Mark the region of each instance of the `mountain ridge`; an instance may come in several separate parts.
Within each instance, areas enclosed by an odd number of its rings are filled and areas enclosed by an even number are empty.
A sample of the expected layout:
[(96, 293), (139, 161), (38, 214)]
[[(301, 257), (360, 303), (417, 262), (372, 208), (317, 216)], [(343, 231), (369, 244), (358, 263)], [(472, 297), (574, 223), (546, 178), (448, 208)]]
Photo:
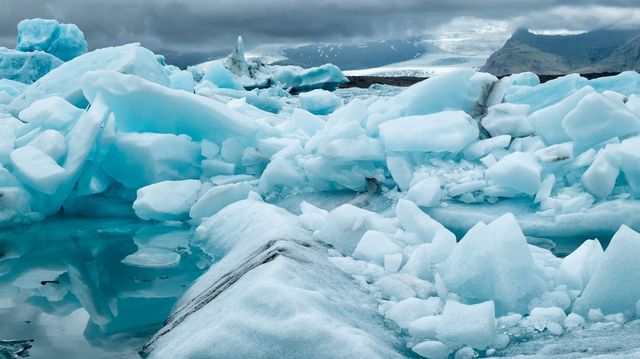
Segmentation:
[(506, 42), (503, 47), (490, 56), (480, 71), (487, 72), (500, 76), (508, 75), (514, 73), (528, 71), (544, 75), (552, 75), (576, 72), (583, 73), (616, 72), (640, 69), (640, 30), (619, 30), (603, 29), (575, 35), (543, 35), (535, 34), (526, 29), (518, 29)]

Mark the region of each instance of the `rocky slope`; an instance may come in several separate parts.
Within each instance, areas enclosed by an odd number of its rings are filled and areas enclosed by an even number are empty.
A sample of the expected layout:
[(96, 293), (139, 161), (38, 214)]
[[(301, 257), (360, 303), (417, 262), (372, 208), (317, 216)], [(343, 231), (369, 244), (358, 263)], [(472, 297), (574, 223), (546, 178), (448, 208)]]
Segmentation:
[(573, 72), (586, 73), (613, 72), (621, 72), (627, 70), (636, 70), (640, 68), (640, 30), (599, 30), (576, 35), (539, 35), (532, 33), (525, 29), (520, 29), (514, 33), (501, 49), (491, 55), (481, 70), (499, 76), (528, 71), (543, 75), (558, 74), (564, 74)]

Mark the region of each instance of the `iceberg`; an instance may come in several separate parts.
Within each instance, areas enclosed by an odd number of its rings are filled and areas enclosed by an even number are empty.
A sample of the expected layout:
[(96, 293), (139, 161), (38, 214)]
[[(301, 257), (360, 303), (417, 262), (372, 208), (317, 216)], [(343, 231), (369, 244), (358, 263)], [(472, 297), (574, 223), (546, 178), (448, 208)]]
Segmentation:
[(327, 115), (343, 105), (342, 100), (335, 95), (328, 91), (317, 89), (299, 95), (300, 106), (309, 112), (316, 115)]
[(6, 79), (16, 81), (21, 83), (30, 84), (36, 81), (54, 69), (63, 64), (63, 61), (52, 55), (41, 51), (27, 52), (23, 52), (0, 47), (0, 79)]
[(17, 44), (16, 49), (24, 52), (41, 51), (48, 53), (58, 58), (63, 61), (68, 61), (87, 52), (87, 43), (81, 30), (74, 24), (60, 24), (57, 20), (35, 18), (23, 20), (18, 24)]
[(178, 220), (188, 218), (189, 211), (196, 202), (202, 187), (202, 183), (198, 180), (184, 180), (182, 181), (165, 181), (159, 182), (140, 188), (137, 192), (137, 197), (132, 206), (137, 216), (143, 219), (166, 220)]
[[(200, 147), (189, 138), (183, 135), (152, 133), (133, 133), (119, 134), (105, 150), (105, 154), (100, 162), (101, 169), (109, 176), (126, 187), (135, 189), (162, 181), (198, 178), (201, 172), (199, 163)], [(136, 172), (132, 173), (131, 168), (136, 168)]]
[[(373, 301), (363, 290), (345, 276), (322, 255), (323, 247), (312, 240), (295, 222), (295, 217), (272, 205), (245, 199), (227, 207), (211, 218), (217, 223), (211, 227), (218, 233), (211, 240), (229, 243), (229, 253), (194, 283), (177, 305), (164, 328), (145, 345), (144, 351), (151, 358), (168, 358), (178, 356), (188, 358), (204, 355), (210, 357), (249, 356), (275, 356), (285, 358), (305, 356), (321, 356), (332, 357), (344, 355), (356, 357), (389, 358), (402, 358), (402, 352), (392, 331), (384, 326)], [(350, 345), (355, 341), (363, 345)]]
[(187, 135), (196, 141), (206, 138), (215, 142), (221, 142), (231, 136), (252, 137), (256, 130), (256, 125), (246, 117), (213, 100), (183, 91), (169, 88), (164, 85), (150, 81), (138, 76), (111, 71), (88, 72), (82, 79), (82, 91), (90, 103), (99, 95), (106, 102), (110, 110), (115, 116), (117, 126), (120, 131), (127, 132), (150, 132)]
[(90, 71), (105, 70), (115, 71), (127, 74), (131, 74), (165, 86), (170, 84), (167, 74), (153, 53), (137, 44), (129, 44), (121, 46), (98, 49), (80, 56), (57, 67), (42, 77), (31, 86), (26, 89), (20, 96), (14, 99), (8, 107), (9, 112), (16, 114), (37, 100), (52, 96), (58, 96), (63, 98), (79, 108), (85, 108), (88, 102), (83, 93), (81, 86), (82, 81), (77, 81)]
[(566, 115), (562, 122), (562, 127), (570, 138), (579, 146), (584, 147), (595, 144), (616, 137), (622, 137), (626, 135), (640, 131), (640, 120), (627, 109), (623, 104), (614, 102), (603, 95), (596, 93), (591, 93), (582, 98), (573, 110)]
[(203, 80), (207, 80), (219, 87), (239, 90), (244, 89), (250, 89), (268, 88), (275, 86), (297, 93), (317, 89), (333, 90), (348, 80), (337, 66), (330, 64), (306, 69), (298, 66), (288, 65), (266, 65), (259, 61), (249, 61), (245, 58), (244, 43), (240, 35), (231, 54), (221, 61), (217, 60), (199, 65), (204, 71)]
[[(526, 313), (528, 309), (528, 302), (541, 293), (544, 287), (544, 282), (532, 268), (534, 268), (533, 258), (526, 241), (516, 220), (512, 214), (507, 214), (486, 225), (481, 222), (472, 228), (455, 247), (448, 259), (439, 265), (438, 270), (448, 290), (456, 292), (471, 303), (478, 303), (489, 300), (494, 300), (496, 313), (505, 313), (511, 312)], [(491, 258), (490, 262), (485, 260)]]
[(592, 309), (599, 309), (605, 314), (623, 313), (628, 318), (635, 317), (636, 304), (640, 298), (640, 279), (637, 256), (640, 251), (640, 234), (626, 226), (622, 226), (614, 236), (605, 251), (600, 265), (595, 268), (582, 294), (576, 301), (573, 311), (584, 316)]
[[(380, 125), (380, 137), (386, 149), (390, 151), (407, 152), (411, 151), (428, 152), (458, 152), (478, 138), (479, 133), (478, 126), (469, 115), (461, 111), (445, 111), (434, 114), (421, 116), (411, 116), (398, 118), (384, 123)], [(423, 140), (428, 136), (429, 140)]]
[(480, 107), (490, 92), (490, 88), (497, 80), (494, 76), (484, 73), (478, 73), (472, 70), (459, 70), (428, 79), (411, 86), (392, 98), (379, 100), (369, 107), (370, 116), (367, 122), (367, 133), (372, 134), (378, 133), (378, 126), (384, 122), (401, 117), (427, 115), (445, 111), (462, 111), (468, 114), (473, 115), (481, 112)]

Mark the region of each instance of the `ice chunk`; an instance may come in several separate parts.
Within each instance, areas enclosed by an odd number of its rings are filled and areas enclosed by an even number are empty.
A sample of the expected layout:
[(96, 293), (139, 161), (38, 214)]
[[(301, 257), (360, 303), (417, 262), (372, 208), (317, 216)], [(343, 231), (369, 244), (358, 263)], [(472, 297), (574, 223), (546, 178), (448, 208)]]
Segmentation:
[[(88, 72), (98, 70), (110, 70), (135, 75), (165, 86), (169, 86), (169, 79), (163, 67), (157, 60), (153, 53), (137, 44), (129, 44), (121, 46), (99, 49), (80, 56), (59, 66), (42, 77), (26, 90), (10, 104), (9, 109), (11, 113), (16, 114), (20, 111), (39, 99), (52, 96), (58, 96), (62, 97), (74, 105), (83, 108), (88, 104), (81, 89), (82, 81), (78, 81)], [(146, 107), (139, 104), (135, 107)]]
[(509, 93), (505, 96), (505, 102), (530, 105), (530, 111), (534, 112), (538, 110), (555, 104), (566, 98), (577, 90), (587, 85), (589, 81), (578, 74), (572, 74), (557, 78), (539, 85), (530, 87), (521, 87), (517, 92)]
[(437, 231), (432, 243), (424, 243), (419, 245), (414, 249), (401, 272), (413, 275), (421, 279), (428, 280), (433, 279), (434, 265), (443, 262), (451, 255), (456, 244), (455, 235), (444, 227)]
[(20, 94), (26, 89), (28, 85), (17, 81), (11, 80), (7, 78), (0, 77), (0, 92), (4, 93), (9, 96), (10, 100), (14, 98)]
[(487, 225), (481, 222), (472, 227), (457, 245), (447, 260), (438, 266), (438, 270), (447, 289), (460, 295), (471, 302), (479, 302), (489, 300), (494, 300), (497, 312), (505, 313), (510, 311), (524, 313), (528, 310), (527, 303), (541, 293), (544, 283), (536, 272), (533, 259), (524, 236), (513, 214), (507, 213)]
[(64, 136), (60, 132), (53, 130), (45, 130), (40, 133), (32, 140), (27, 144), (30, 146), (36, 147), (44, 153), (49, 156), (55, 161), (60, 164), (63, 158), (66, 153), (66, 144)]
[(423, 299), (412, 297), (399, 302), (390, 308), (385, 314), (386, 318), (394, 321), (399, 326), (405, 329), (409, 328), (410, 323), (424, 316), (433, 316), (439, 314), (441, 308), (441, 304), (438, 297), (431, 297), (427, 299)]
[(586, 322), (584, 318), (578, 314), (574, 313), (569, 313), (571, 314), (567, 315), (565, 319), (563, 324), (565, 328), (569, 329), (573, 329), (581, 326), (585, 324), (585, 322)]
[(385, 152), (379, 140), (369, 137), (362, 136), (352, 139), (337, 139), (330, 142), (321, 148), (319, 152), (321, 155), (335, 160), (344, 162), (357, 161), (383, 161), (385, 158)]
[(169, 76), (170, 84), (172, 88), (182, 90), (189, 92), (193, 92), (194, 88), (194, 80), (191, 72), (186, 70), (178, 71), (174, 73)]
[(219, 186), (215, 186), (206, 191), (197, 201), (190, 210), (189, 215), (192, 218), (199, 218), (208, 217), (216, 213), (228, 205), (246, 198), (251, 190), (251, 186), (246, 182), (240, 182), (238, 183), (228, 184)]
[(295, 188), (305, 184), (305, 179), (303, 171), (292, 163), (289, 159), (281, 157), (277, 157), (272, 159), (263, 172), (260, 178), (259, 187), (261, 191), (266, 192), (275, 189), (288, 188)]
[(15, 174), (22, 182), (38, 191), (47, 194), (54, 194), (64, 179), (65, 171), (55, 160), (48, 155), (37, 148), (32, 146), (24, 146), (11, 152), (11, 162), (15, 170)]
[(51, 54), (64, 61), (70, 60), (87, 52), (87, 43), (81, 30), (74, 24), (60, 24), (56, 20), (35, 18), (22, 20), (18, 25), (17, 46), (16, 48), (21, 51), (43, 51)]
[(228, 137), (236, 136), (241, 138), (253, 136), (256, 131), (256, 124), (248, 118), (218, 102), (198, 95), (168, 88), (136, 76), (123, 74), (111, 71), (100, 71), (86, 74), (83, 78), (83, 92), (91, 102), (99, 93), (103, 98), (115, 116), (118, 129), (124, 132), (151, 132), (181, 134), (185, 134), (197, 141), (205, 138), (221, 144)]
[(636, 95), (634, 94), (629, 97), (627, 102), (626, 103), (627, 108), (632, 112), (635, 116), (640, 118), (640, 95)]
[(581, 297), (576, 300), (573, 311), (584, 316), (591, 309), (600, 309), (605, 314), (624, 313), (627, 318), (633, 317), (635, 310), (635, 304), (640, 298), (640, 263), (638, 259), (640, 255), (640, 234), (624, 225), (614, 235), (605, 252), (601, 263), (594, 271)]
[(270, 69), (273, 73), (272, 81), (284, 88), (292, 88), (298, 91), (306, 91), (314, 89), (332, 89), (348, 81), (341, 71), (337, 66), (330, 64), (326, 64), (321, 66), (306, 69), (296, 66), (275, 66)]
[(179, 263), (181, 258), (179, 253), (163, 248), (147, 247), (142, 247), (135, 252), (122, 259), (121, 263), (131, 266), (146, 268), (167, 268), (175, 266)]
[(606, 199), (612, 191), (615, 185), (617, 179), (621, 169), (609, 158), (610, 156), (607, 150), (600, 150), (596, 156), (593, 162), (582, 176), (581, 181), (585, 189), (599, 198)]
[(209, 177), (221, 175), (234, 175), (236, 167), (235, 164), (230, 163), (220, 160), (213, 159), (209, 160), (203, 160), (201, 164), (202, 170), (202, 176)]
[(419, 206), (428, 207), (432, 207), (438, 205), (440, 202), (442, 193), (440, 179), (436, 177), (428, 177), (423, 179), (411, 187), (407, 193), (407, 198)]
[(312, 136), (319, 130), (323, 127), (325, 123), (323, 120), (304, 110), (295, 108), (292, 114), (292, 117), (296, 128), (298, 128), (304, 131), (310, 136)]
[(408, 327), (409, 334), (415, 339), (435, 339), (437, 335), (437, 328), (440, 324), (439, 321), (443, 318), (439, 315), (434, 315), (430, 316), (426, 316), (418, 319), (410, 323)]
[(387, 166), (390, 173), (393, 179), (397, 185), (400, 190), (405, 191), (409, 189), (413, 176), (413, 164), (404, 156), (387, 156)]
[(566, 285), (568, 289), (573, 289), (582, 291), (590, 280), (592, 274), (601, 263), (604, 256), (604, 252), (600, 243), (597, 239), (585, 241), (582, 245), (575, 250), (568, 256), (563, 259), (561, 264), (556, 273), (555, 280), (556, 284), (562, 285)]
[(369, 230), (374, 230), (389, 234), (394, 234), (397, 228), (391, 219), (383, 217), (379, 214), (356, 207), (350, 204), (344, 204), (330, 211), (323, 226), (317, 234), (318, 238), (332, 245), (344, 254), (351, 254), (364, 234)]
[(536, 307), (531, 310), (529, 317), (533, 317), (543, 319), (547, 321), (552, 322), (558, 324), (563, 324), (567, 316), (565, 312), (562, 308), (556, 307)]
[[(429, 243), (433, 241), (437, 233), (444, 228), (441, 224), (417, 207), (415, 203), (404, 199), (399, 199), (396, 205), (396, 215), (402, 227), (408, 231), (416, 234), (420, 242), (425, 243)], [(453, 240), (452, 244), (455, 243), (455, 235), (449, 232), (449, 233), (446, 237)]]
[(184, 180), (180, 181), (163, 181), (141, 188), (137, 192), (137, 197), (133, 205), (133, 209), (138, 217), (148, 220), (152, 219), (157, 220), (180, 220), (188, 218), (188, 213), (192, 206), (196, 203), (202, 184), (199, 180)]
[(515, 86), (529, 86), (527, 87), (535, 86), (540, 84), (540, 80), (538, 76), (534, 73), (530, 72), (524, 72), (511, 75), (512, 85)]
[(376, 134), (380, 124), (386, 121), (401, 117), (432, 114), (444, 111), (460, 110), (473, 115), (477, 110), (478, 103), (481, 103), (488, 94), (491, 86), (497, 80), (494, 76), (484, 73), (479, 73), (471, 69), (464, 69), (443, 74), (433, 77), (413, 85), (394, 97), (373, 104), (368, 108), (371, 115), (367, 121), (367, 133)]
[(402, 264), (403, 258), (402, 254), (400, 253), (396, 253), (398, 254), (389, 254), (384, 256), (384, 267), (387, 272), (394, 273), (398, 272)]
[(502, 135), (493, 137), (475, 142), (471, 144), (464, 149), (463, 153), (466, 159), (473, 161), (486, 156), (495, 150), (499, 149), (503, 149), (509, 146), (511, 142), (511, 136), (507, 135)]
[(219, 153), (220, 149), (220, 147), (215, 143), (211, 141), (204, 139), (201, 142), (201, 152), (202, 156), (208, 159), (214, 159), (217, 154)]
[(542, 148), (535, 151), (534, 154), (541, 162), (552, 163), (558, 163), (564, 161), (573, 159), (574, 151), (573, 142), (564, 142), (566, 143), (557, 144)]
[(230, 71), (226, 68), (219, 62), (213, 61), (209, 66), (202, 79), (203, 80), (209, 81), (218, 87), (222, 88), (226, 88), (238, 90), (244, 90), (243, 86), (232, 78)]
[(373, 230), (369, 230), (364, 234), (353, 252), (352, 256), (357, 259), (364, 260), (380, 265), (384, 265), (386, 255), (401, 253), (402, 249), (385, 235), (384, 233)]
[(481, 124), (493, 137), (503, 135), (509, 135), (512, 137), (522, 137), (532, 134), (534, 130), (529, 123), (527, 116), (529, 109), (529, 105), (522, 105), (505, 103), (501, 103), (490, 107), (486, 116), (482, 119)]
[(532, 154), (524, 152), (514, 152), (504, 157), (485, 172), (490, 184), (511, 189), (530, 195), (535, 195), (540, 186), (541, 180), (541, 166)]
[(605, 151), (609, 160), (613, 162), (612, 166), (619, 165), (623, 172), (627, 183), (630, 187), (631, 191), (636, 197), (640, 196), (640, 154), (637, 150), (640, 145), (640, 137), (636, 136), (623, 141), (618, 145), (613, 144), (606, 147)]
[(626, 96), (620, 93), (613, 91), (605, 90), (607, 91), (602, 92), (602, 94), (615, 102), (622, 103), (624, 104), (627, 100)]
[(302, 213), (299, 217), (300, 221), (304, 227), (310, 230), (319, 230), (324, 223), (329, 212), (323, 209), (317, 207), (310, 204), (303, 200), (300, 204), (300, 209)]
[(544, 139), (547, 144), (554, 144), (569, 141), (570, 137), (567, 135), (562, 126), (562, 122), (566, 115), (574, 109), (585, 96), (594, 92), (593, 88), (587, 86), (582, 88), (556, 104), (543, 108), (533, 113), (529, 117), (530, 125), (535, 129), (536, 133)]
[(66, 132), (65, 137), (67, 148), (67, 153), (62, 167), (64, 168), (64, 176), (60, 184), (54, 194), (45, 198), (39, 198), (32, 203), (33, 209), (47, 215), (57, 212), (62, 204), (73, 190), (79, 177), (80, 177), (86, 161), (94, 146), (103, 125), (109, 116), (109, 112), (101, 98), (97, 98), (89, 109), (83, 113), (70, 130)]
[(447, 301), (443, 310), (441, 319), (437, 328), (437, 339), (452, 346), (468, 345), (477, 349), (484, 349), (493, 343), (495, 335), (495, 312), (493, 300), (473, 305), (466, 305), (452, 301)]
[(195, 357), (200, 356), (216, 358), (251, 357), (293, 358), (305, 357), (401, 358), (401, 346), (393, 331), (387, 328), (377, 310), (378, 304), (365, 290), (326, 258), (326, 248), (309, 238), (309, 232), (303, 229), (294, 216), (282, 209), (262, 202), (247, 200), (230, 205), (213, 216), (207, 226), (211, 232), (207, 242), (217, 256), (222, 249), (229, 252), (191, 286), (189, 290), (177, 303), (165, 326), (144, 347), (150, 358)]
[(75, 123), (82, 113), (82, 110), (74, 106), (62, 98), (57, 96), (52, 96), (35, 101), (28, 107), (21, 111), (18, 116), (23, 121), (37, 127), (63, 131), (68, 129)]
[(479, 132), (477, 124), (469, 115), (461, 111), (445, 111), (429, 115), (402, 117), (380, 124), (380, 137), (387, 151), (391, 151), (452, 152), (458, 152), (477, 139)]
[(624, 71), (617, 75), (613, 76), (606, 76), (590, 80), (588, 84), (599, 92), (614, 91), (623, 95), (628, 96), (640, 93), (640, 75), (635, 71)]
[(447, 345), (441, 342), (437, 341), (424, 341), (412, 347), (412, 351), (421, 356), (426, 358), (433, 359), (446, 359), (449, 357), (450, 349)]
[[(40, 51), (27, 53), (0, 47), (0, 79), (6, 79), (20, 82), (21, 83), (30, 84), (36, 81), (63, 63), (61, 60), (49, 54)], [(9, 94), (13, 98), (15, 95)]]
[(300, 106), (311, 113), (317, 115), (327, 115), (333, 112), (339, 107), (343, 105), (343, 101), (336, 95), (326, 90), (316, 89), (299, 95)]
[(579, 145), (584, 147), (604, 141), (614, 137), (619, 137), (640, 131), (640, 120), (635, 116), (622, 104), (617, 103), (598, 93), (592, 93), (585, 96), (572, 111), (568, 113), (562, 122), (562, 126), (567, 134)]
[(242, 143), (236, 138), (231, 137), (222, 142), (220, 152), (222, 159), (231, 163), (240, 164), (243, 155), (244, 147)]
[[(185, 136), (179, 136), (172, 134), (144, 133), (119, 133), (108, 150), (101, 164), (103, 171), (128, 188), (136, 189), (159, 181), (196, 178), (200, 175), (199, 164), (200, 147)], [(135, 172), (130, 169), (136, 168)]]

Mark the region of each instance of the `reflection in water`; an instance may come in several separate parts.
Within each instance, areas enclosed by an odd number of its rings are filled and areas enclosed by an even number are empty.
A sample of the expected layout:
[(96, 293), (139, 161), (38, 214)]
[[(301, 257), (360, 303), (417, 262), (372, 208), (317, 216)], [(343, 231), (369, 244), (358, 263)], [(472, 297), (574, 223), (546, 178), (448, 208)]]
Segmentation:
[(0, 231), (0, 340), (14, 340), (35, 339), (29, 352), (33, 358), (73, 357), (110, 358), (138, 357), (137, 351), (148, 337), (161, 327), (176, 300), (186, 289), (210, 264), (209, 258), (190, 244), (193, 231), (187, 226), (164, 224), (151, 224), (131, 219), (74, 219), (59, 217), (40, 223)]

